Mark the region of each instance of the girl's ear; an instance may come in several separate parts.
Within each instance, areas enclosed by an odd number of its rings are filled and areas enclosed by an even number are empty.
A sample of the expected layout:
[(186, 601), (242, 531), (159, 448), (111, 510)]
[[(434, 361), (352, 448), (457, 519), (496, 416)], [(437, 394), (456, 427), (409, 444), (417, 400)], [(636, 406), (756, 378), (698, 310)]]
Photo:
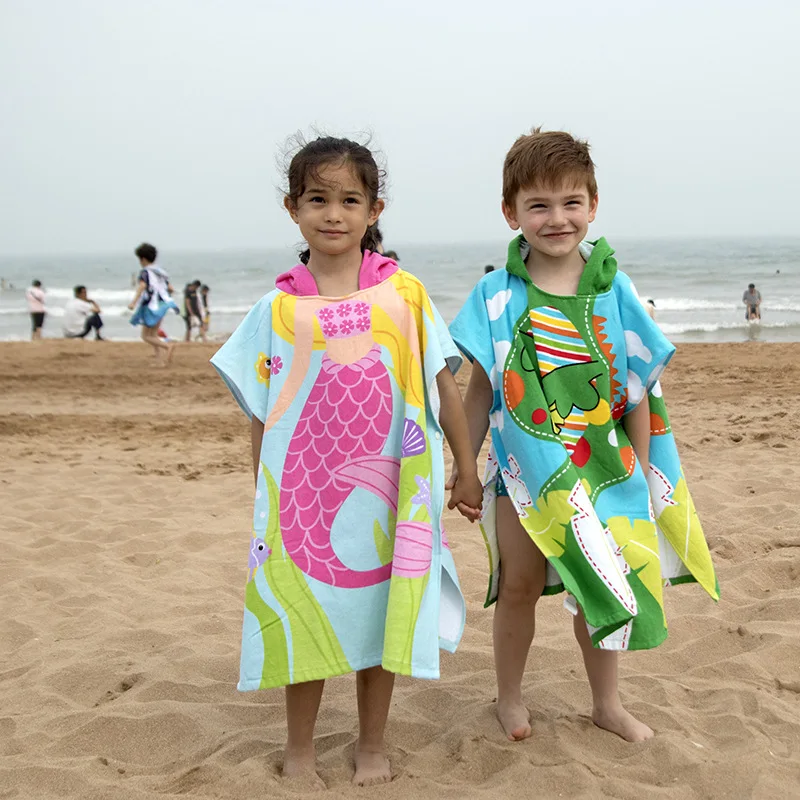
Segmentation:
[(290, 215), (292, 219), (295, 223), (298, 223), (297, 209), (295, 205), (292, 201), (290, 197), (286, 196), (285, 195), (283, 203), (285, 208)]
[(385, 207), (385, 203), (383, 199), (378, 199), (373, 206), (370, 212), (368, 219), (368, 226), (372, 226), (378, 219), (383, 211)]

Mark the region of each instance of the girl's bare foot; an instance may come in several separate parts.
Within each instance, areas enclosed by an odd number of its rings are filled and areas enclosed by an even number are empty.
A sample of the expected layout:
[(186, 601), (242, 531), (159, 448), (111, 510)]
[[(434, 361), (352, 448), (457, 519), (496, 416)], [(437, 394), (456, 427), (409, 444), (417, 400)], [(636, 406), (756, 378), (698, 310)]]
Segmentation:
[(498, 719), (507, 737), (511, 741), (520, 741), (530, 737), (532, 732), (530, 721), (530, 713), (527, 708), (521, 701), (513, 702), (502, 702), (498, 700), (496, 710)]
[(621, 705), (608, 709), (594, 709), (592, 715), (592, 720), (595, 725), (616, 734), (627, 741), (635, 743), (646, 741), (654, 736), (654, 732), (649, 726), (638, 720), (623, 707)]
[(390, 763), (383, 749), (373, 749), (357, 743), (354, 751), (355, 773), (353, 779), (353, 783), (358, 786), (370, 786), (390, 782), (392, 777)]
[(166, 358), (166, 363), (169, 364), (171, 363), (173, 358), (175, 347), (175, 343), (170, 343), (168, 346)]
[(314, 749), (308, 750), (293, 750), (287, 747), (284, 756), (282, 775), (286, 779), (310, 788), (326, 788), (325, 784), (316, 772), (316, 758)]

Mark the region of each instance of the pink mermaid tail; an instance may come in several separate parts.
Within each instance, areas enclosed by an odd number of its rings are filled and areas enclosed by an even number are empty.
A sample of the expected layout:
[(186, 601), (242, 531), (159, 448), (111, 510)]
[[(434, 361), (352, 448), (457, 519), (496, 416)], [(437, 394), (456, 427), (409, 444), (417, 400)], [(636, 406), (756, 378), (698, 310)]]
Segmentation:
[(377, 343), (364, 357), (351, 364), (338, 364), (323, 354), (322, 366), (293, 434), (285, 461), (280, 494), (280, 520), (283, 543), (288, 554), (302, 572), (326, 584), (348, 589), (370, 586), (390, 579), (392, 563), (365, 571), (354, 571), (341, 562), (331, 545), (331, 529), (340, 510), (356, 485), (368, 488), (396, 511), (399, 481), (399, 459), (382, 456), (392, 423), (392, 389), (387, 369), (380, 360), (381, 350)]

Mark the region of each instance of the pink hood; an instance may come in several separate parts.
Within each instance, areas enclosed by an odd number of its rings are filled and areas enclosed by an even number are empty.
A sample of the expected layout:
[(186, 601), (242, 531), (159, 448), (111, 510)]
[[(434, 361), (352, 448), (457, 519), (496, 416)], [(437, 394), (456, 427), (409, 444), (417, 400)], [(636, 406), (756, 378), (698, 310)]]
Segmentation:
[[(393, 260), (371, 251), (365, 249), (359, 275), (359, 290), (363, 290), (377, 285), (387, 279), (398, 270), (398, 264)], [(319, 294), (315, 279), (305, 264), (299, 264), (290, 270), (278, 276), (276, 280), (276, 287), (285, 293), (296, 296), (315, 296)]]

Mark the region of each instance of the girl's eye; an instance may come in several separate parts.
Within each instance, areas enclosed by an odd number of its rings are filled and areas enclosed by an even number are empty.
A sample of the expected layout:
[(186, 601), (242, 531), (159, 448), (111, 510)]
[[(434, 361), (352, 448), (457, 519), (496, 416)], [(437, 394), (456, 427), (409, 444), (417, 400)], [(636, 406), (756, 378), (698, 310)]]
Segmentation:
[(358, 203), (358, 199), (353, 197), (349, 197), (351, 198), (346, 198), (345, 203), (353, 204), (357, 205)]
[(309, 197), (309, 202), (316, 203), (323, 203), (325, 202), (323, 197), (319, 196), (314, 196), (310, 198)]

